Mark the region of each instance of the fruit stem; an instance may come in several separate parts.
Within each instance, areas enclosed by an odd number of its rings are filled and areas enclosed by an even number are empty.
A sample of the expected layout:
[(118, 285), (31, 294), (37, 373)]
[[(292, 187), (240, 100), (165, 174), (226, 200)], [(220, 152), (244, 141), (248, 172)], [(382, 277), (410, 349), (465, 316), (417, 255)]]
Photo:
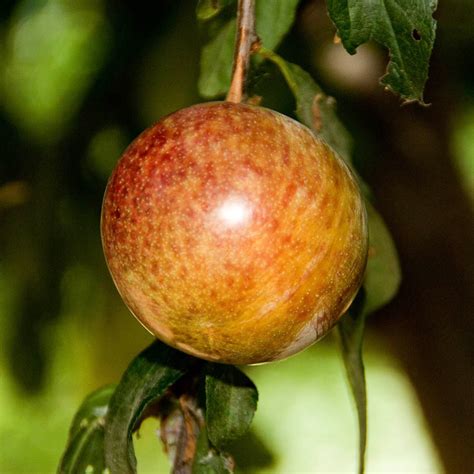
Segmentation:
[(259, 40), (255, 31), (255, 0), (238, 0), (237, 25), (237, 29), (234, 56), (233, 71), (231, 85), (227, 95), (227, 101), (237, 103), (241, 102), (244, 94), (244, 88), (249, 65), (250, 55), (259, 45)]

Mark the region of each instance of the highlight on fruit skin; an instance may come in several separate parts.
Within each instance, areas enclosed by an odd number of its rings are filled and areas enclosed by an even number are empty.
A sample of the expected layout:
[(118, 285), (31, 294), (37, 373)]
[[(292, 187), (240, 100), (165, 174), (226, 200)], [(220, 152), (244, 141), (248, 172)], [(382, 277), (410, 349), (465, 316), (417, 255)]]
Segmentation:
[(144, 132), (128, 147), (111, 175), (104, 198), (101, 225), (103, 247), (109, 269), (120, 294), (131, 311), (150, 332), (171, 346), (203, 359), (232, 364), (252, 364), (277, 360), (298, 352), (325, 335), (347, 309), (361, 285), (366, 263), (368, 243), (365, 207), (356, 181), (346, 164), (304, 126), (281, 114), (261, 107), (223, 102), (214, 102), (192, 106), (169, 115)]

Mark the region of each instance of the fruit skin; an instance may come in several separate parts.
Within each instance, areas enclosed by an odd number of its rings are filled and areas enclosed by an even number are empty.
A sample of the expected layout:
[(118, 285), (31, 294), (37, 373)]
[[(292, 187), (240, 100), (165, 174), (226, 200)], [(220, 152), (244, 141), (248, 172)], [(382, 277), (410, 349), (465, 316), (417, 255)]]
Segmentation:
[(115, 284), (128, 307), (149, 331), (170, 345), (203, 359), (232, 364), (252, 364), (281, 359), (299, 351), (326, 334), (351, 303), (361, 283), (367, 259), (367, 229), (365, 208), (356, 181), (344, 162), (302, 125), (286, 116), (264, 108), (224, 102), (215, 102), (192, 106), (169, 115), (140, 135), (123, 154), (109, 181), (103, 203), (101, 227), (104, 253)]

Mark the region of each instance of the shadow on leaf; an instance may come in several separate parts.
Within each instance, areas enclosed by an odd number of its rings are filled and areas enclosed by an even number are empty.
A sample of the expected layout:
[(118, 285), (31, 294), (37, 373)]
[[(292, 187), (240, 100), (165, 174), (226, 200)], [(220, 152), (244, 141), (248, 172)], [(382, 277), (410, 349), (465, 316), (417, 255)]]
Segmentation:
[(236, 462), (239, 471), (252, 472), (256, 469), (269, 468), (273, 467), (275, 461), (275, 457), (268, 447), (254, 431), (250, 431), (247, 435), (233, 443), (229, 448)]

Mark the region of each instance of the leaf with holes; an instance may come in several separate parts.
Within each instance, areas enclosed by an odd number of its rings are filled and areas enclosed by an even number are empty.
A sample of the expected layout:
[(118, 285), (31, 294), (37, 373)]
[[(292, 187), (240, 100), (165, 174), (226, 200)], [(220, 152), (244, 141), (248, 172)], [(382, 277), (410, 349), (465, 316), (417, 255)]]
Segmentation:
[(132, 440), (132, 434), (135, 427), (147, 407), (153, 402), (159, 399), (166, 391), (170, 387), (195, 366), (199, 361), (158, 341), (156, 341), (134, 359), (124, 374), (109, 404), (109, 410), (106, 417), (105, 436), (105, 449), (106, 465), (112, 473), (136, 473), (136, 460)]
[(386, 74), (380, 82), (406, 100), (417, 100), (423, 103), (423, 89), (428, 76), (428, 66), (435, 38), (436, 23), (432, 16), (437, 6), (437, 0), (328, 0), (327, 4), (330, 17), (338, 29), (338, 33), (346, 50), (351, 54), (355, 53), (358, 46), (368, 41), (373, 40), (389, 49), (390, 59)]
[(105, 417), (107, 413), (110, 399), (115, 389), (115, 386), (106, 386), (90, 394), (83, 402), (75, 416), (71, 425), (68, 443), (58, 468), (58, 473), (63, 474), (75, 474), (81, 472), (89, 472), (93, 467), (93, 472), (101, 473), (105, 469), (104, 446), (104, 433)]

